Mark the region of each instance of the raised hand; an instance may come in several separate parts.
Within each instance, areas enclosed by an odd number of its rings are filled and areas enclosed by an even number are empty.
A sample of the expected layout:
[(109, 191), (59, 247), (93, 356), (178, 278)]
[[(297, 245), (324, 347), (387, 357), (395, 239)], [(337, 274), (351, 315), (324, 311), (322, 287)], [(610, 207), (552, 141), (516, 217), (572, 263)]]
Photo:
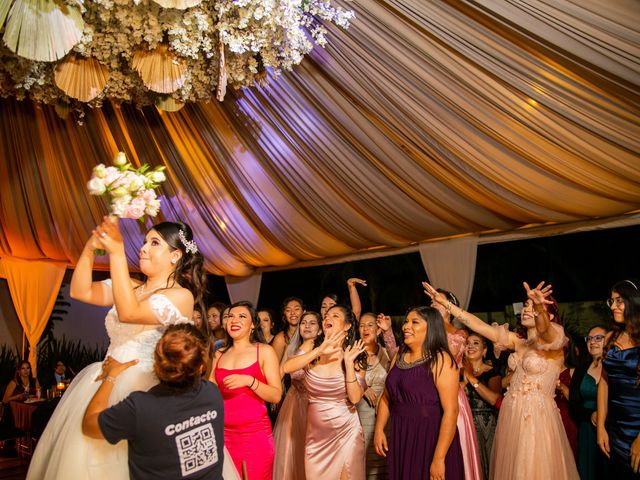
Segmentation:
[(345, 364), (352, 364), (359, 355), (365, 351), (365, 343), (361, 340), (357, 340), (353, 345), (347, 346), (344, 352), (344, 360)]
[(342, 331), (335, 331), (326, 336), (323, 342), (318, 348), (318, 355), (330, 355), (339, 351), (342, 347), (342, 343), (346, 336), (346, 332)]
[(253, 383), (255, 379), (253, 376), (240, 374), (232, 374), (227, 376), (223, 379), (223, 383), (225, 387), (231, 389), (235, 389), (245, 387), (249, 387)]
[(359, 285), (367, 286), (367, 281), (362, 279), (357, 278), (353, 277), (355, 278), (349, 278), (347, 281), (348, 288), (349, 287), (353, 287), (357, 285), (355, 284), (361, 284)]
[(441, 292), (437, 292), (435, 288), (425, 281), (421, 283), (424, 289), (425, 294), (429, 296), (432, 300), (442, 305), (447, 305), (448, 301), (445, 295)]
[(535, 304), (550, 304), (554, 303), (547, 298), (553, 293), (551, 284), (544, 286), (545, 282), (543, 280), (533, 289), (529, 286), (527, 282), (522, 282), (528, 297)]
[(105, 216), (102, 223), (95, 228), (93, 234), (102, 249), (106, 250), (109, 254), (119, 251), (119, 250), (124, 251), (124, 246), (122, 236), (119, 227), (119, 221), (117, 217), (113, 216)]
[(382, 313), (377, 315), (376, 319), (376, 323), (379, 328), (384, 332), (388, 331), (392, 326), (392, 321), (390, 316), (385, 315)]

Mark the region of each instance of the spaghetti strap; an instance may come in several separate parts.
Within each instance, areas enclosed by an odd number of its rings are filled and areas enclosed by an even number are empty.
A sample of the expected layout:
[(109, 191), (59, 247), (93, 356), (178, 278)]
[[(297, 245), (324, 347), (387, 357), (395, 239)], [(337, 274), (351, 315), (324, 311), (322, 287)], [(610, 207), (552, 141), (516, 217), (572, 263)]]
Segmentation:
[(216, 363), (214, 369), (214, 370), (218, 368), (219, 361), (223, 354), (223, 352), (221, 352), (221, 353), (217, 360), (216, 359)]

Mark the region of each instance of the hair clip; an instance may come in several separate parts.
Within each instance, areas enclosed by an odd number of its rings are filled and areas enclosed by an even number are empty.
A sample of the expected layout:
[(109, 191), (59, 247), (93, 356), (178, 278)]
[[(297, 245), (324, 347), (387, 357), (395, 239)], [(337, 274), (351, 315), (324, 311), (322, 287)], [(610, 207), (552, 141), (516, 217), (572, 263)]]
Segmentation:
[(180, 229), (178, 235), (184, 247), (185, 247), (185, 252), (194, 254), (198, 252), (198, 248), (194, 240), (187, 240), (185, 233), (182, 229)]

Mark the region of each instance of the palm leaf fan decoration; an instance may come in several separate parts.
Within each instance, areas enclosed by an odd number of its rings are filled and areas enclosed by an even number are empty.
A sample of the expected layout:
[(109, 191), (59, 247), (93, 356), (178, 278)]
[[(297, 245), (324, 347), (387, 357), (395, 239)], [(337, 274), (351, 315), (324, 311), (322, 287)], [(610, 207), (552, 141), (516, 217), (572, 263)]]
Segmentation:
[(152, 0), (164, 8), (170, 8), (182, 10), (196, 6), (203, 2), (201, 0)]
[(50, 62), (63, 58), (80, 40), (83, 32), (84, 24), (80, 10), (55, 0), (0, 0), (0, 21), (6, 20), (5, 30), (3, 40), (6, 46), (13, 52), (22, 57), (32, 60)]
[(109, 78), (109, 72), (107, 68), (101, 64), (94, 58), (90, 57), (86, 58), (78, 58), (72, 56), (57, 64), (54, 74), (54, 80), (56, 85), (69, 96), (84, 102), (89, 102), (99, 95), (104, 89)]
[(187, 68), (183, 61), (172, 52), (168, 50), (167, 45), (160, 44), (157, 48), (151, 51), (147, 50), (139, 50), (134, 53), (132, 63), (133, 68), (137, 71), (146, 87), (150, 90), (159, 93), (171, 93), (179, 89), (184, 85), (186, 78)]

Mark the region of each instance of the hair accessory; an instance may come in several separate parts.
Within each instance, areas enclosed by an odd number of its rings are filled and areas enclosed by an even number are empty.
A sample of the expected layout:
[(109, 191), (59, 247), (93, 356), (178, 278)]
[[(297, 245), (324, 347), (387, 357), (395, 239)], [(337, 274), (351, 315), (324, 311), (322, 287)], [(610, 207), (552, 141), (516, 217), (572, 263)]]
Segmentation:
[(624, 280), (623, 281), (623, 282), (627, 282), (633, 286), (637, 291), (638, 289), (638, 287), (630, 280), (626, 279)]
[(178, 235), (181, 241), (184, 246), (187, 253), (191, 253), (194, 254), (198, 252), (198, 248), (194, 240), (187, 240), (185, 233), (181, 228), (178, 233)]

